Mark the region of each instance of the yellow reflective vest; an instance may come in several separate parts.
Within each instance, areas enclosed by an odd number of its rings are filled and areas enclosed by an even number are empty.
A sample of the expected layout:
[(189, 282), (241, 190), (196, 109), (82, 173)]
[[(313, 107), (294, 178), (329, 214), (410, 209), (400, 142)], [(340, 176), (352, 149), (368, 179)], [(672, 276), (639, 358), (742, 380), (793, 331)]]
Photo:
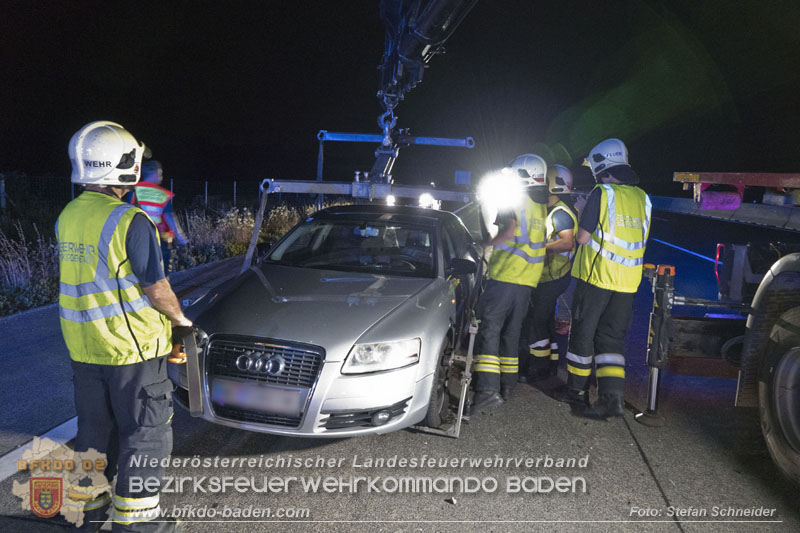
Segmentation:
[(58, 247), (60, 278), (59, 310), (62, 332), (72, 359), (78, 362), (119, 366), (138, 362), (167, 354), (171, 348), (171, 325), (168, 319), (153, 307), (132, 271), (125, 244), (128, 229), (134, 216), (144, 211), (103, 193), (86, 191), (68, 204), (59, 216), (56, 228)]
[(579, 246), (572, 270), (572, 276), (601, 288), (621, 292), (631, 293), (636, 292), (641, 281), (643, 260), (650, 225), (651, 207), (650, 199), (642, 189), (633, 186), (605, 184), (596, 186), (601, 189), (601, 204), (598, 225), (587, 244)]
[[(560, 279), (565, 276), (570, 274), (571, 265), (575, 250), (575, 244), (570, 251), (547, 253), (545, 257), (544, 269), (540, 281), (542, 283)], [(569, 215), (573, 222), (572, 229), (576, 234), (578, 222), (575, 214), (563, 201), (557, 201), (549, 210), (546, 222), (547, 243), (554, 242), (560, 240), (558, 233), (554, 228), (553, 217), (557, 211), (564, 211)]]
[(515, 284), (536, 287), (541, 277), (545, 258), (545, 228), (546, 208), (544, 204), (534, 203), (531, 199), (526, 197), (526, 202), (524, 207), (516, 212), (517, 223), (513, 237), (495, 246), (489, 261), (488, 274), (490, 279)]

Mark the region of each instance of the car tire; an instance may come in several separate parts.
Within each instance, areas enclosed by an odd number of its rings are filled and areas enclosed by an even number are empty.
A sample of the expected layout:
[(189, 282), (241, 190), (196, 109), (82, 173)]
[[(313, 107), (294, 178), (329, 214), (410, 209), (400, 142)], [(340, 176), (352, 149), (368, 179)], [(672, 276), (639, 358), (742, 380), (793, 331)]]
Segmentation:
[(761, 362), (759, 385), (759, 410), (762, 432), (771, 456), (781, 472), (793, 482), (800, 485), (800, 346), (788, 346), (772, 345)]
[(433, 377), (433, 381), (427, 411), (424, 422), (426, 426), (433, 428), (437, 428), (441, 426), (449, 411), (450, 401), (448, 367), (448, 362), (450, 354), (450, 342), (449, 337), (443, 343), (443, 347), (440, 354)]

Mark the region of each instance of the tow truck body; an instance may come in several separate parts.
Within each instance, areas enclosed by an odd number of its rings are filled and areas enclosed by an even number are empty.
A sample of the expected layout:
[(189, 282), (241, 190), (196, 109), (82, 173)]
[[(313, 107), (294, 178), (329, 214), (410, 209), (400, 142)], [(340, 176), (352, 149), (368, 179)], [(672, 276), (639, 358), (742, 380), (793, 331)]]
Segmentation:
[[(674, 294), (675, 268), (668, 265), (649, 265), (645, 272), (653, 287), (654, 301), (648, 340), (647, 364), (651, 367), (647, 407), (635, 417), (640, 423), (651, 426), (664, 425), (664, 419), (658, 415), (658, 397), (661, 373), (665, 369), (680, 374), (738, 378), (735, 405), (742, 407), (758, 407), (763, 435), (773, 460), (783, 474), (800, 485), (800, 244), (770, 243), (765, 245), (722, 243), (717, 245), (715, 269), (719, 292), (717, 301)], [(770, 220), (784, 220), (786, 216), (772, 217), (772, 211), (791, 208), (762, 205), (739, 212), (745, 186), (767, 186), (770, 201), (800, 184), (800, 174), (676, 173), (674, 180), (694, 187), (696, 205), (693, 214), (702, 216), (704, 209), (712, 209), (711, 217), (767, 225)], [(674, 307), (710, 310), (703, 316), (679, 316), (672, 313)], [(784, 223), (771, 226), (795, 230), (790, 221), (796, 214), (788, 213), (789, 226)], [(716, 215), (727, 210), (728, 216)]]

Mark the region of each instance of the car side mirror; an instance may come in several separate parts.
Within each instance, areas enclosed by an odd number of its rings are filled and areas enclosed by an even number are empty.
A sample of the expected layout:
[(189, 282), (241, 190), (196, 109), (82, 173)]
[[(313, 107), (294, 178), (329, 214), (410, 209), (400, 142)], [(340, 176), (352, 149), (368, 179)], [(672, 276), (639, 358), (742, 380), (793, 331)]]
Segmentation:
[(256, 252), (255, 254), (258, 261), (263, 258), (270, 249), (274, 243), (271, 241), (266, 242), (261, 242), (256, 244)]
[(477, 271), (477, 264), (473, 261), (461, 258), (453, 258), (447, 266), (445, 273), (447, 277), (475, 274)]

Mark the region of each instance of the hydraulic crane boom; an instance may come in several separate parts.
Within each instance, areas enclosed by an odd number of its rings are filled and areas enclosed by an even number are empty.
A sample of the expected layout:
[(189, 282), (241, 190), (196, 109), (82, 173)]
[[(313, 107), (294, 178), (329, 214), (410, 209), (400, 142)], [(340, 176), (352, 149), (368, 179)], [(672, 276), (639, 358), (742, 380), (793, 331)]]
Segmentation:
[(444, 44), (478, 0), (381, 0), (380, 15), (386, 27), (386, 35), (384, 51), (380, 67), (380, 84), (377, 96), (385, 111), (392, 111), (408, 92), (422, 80), (424, 68), (434, 55), (444, 52)]
[(411, 136), (401, 130), (398, 135), (394, 135), (396, 120), (394, 109), (407, 93), (422, 80), (424, 69), (433, 56), (444, 52), (444, 44), (478, 0), (381, 0), (380, 16), (386, 27), (386, 33), (384, 51), (379, 69), (380, 78), (377, 96), (384, 111), (378, 118), (378, 124), (384, 134), (375, 153), (376, 160), (368, 175), (370, 181), (388, 182), (391, 178), (391, 171), (400, 149)]

